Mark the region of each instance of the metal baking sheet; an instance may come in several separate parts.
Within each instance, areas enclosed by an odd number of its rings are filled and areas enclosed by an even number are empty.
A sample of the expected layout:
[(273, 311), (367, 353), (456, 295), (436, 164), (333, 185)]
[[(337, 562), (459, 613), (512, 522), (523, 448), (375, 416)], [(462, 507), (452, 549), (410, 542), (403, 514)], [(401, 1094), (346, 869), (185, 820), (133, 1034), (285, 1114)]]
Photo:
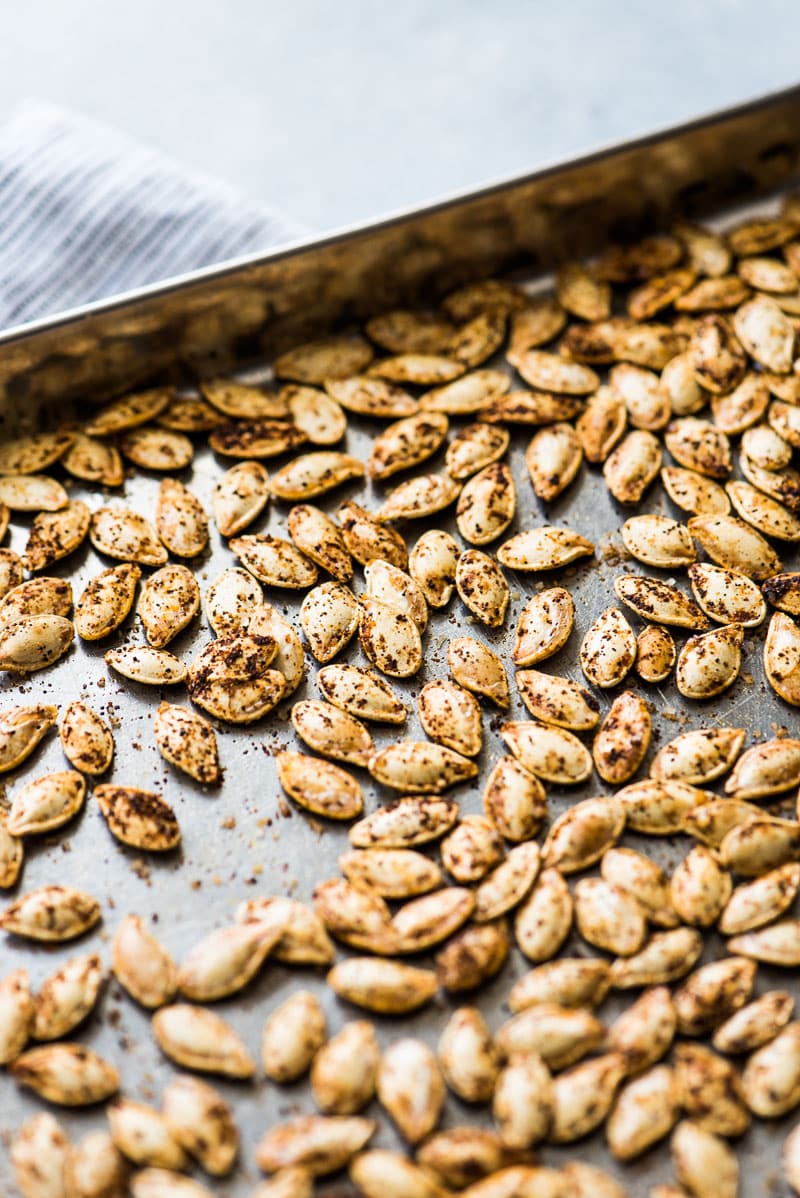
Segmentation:
[[(264, 721), (247, 729), (218, 727), (225, 782), (219, 790), (205, 789), (165, 766), (152, 741), (151, 721), (161, 693), (117, 680), (102, 661), (107, 647), (144, 639), (135, 616), (114, 637), (97, 645), (78, 642), (64, 662), (22, 684), (9, 676), (0, 678), (0, 704), (28, 699), (65, 705), (79, 696), (97, 708), (114, 726), (117, 749), (109, 779), (157, 789), (174, 805), (184, 834), (181, 850), (164, 857), (129, 852), (112, 839), (90, 797), (78, 820), (53, 836), (30, 840), (19, 892), (61, 881), (90, 890), (102, 902), (103, 924), (81, 941), (49, 949), (8, 937), (0, 940), (0, 973), (26, 965), (36, 986), (71, 955), (96, 950), (109, 962), (111, 936), (124, 913), (141, 913), (178, 960), (203, 934), (230, 921), (239, 901), (261, 894), (286, 893), (307, 901), (317, 881), (337, 874), (337, 857), (348, 845), (346, 828), (311, 819), (282, 801), (271, 756), (279, 748), (296, 744), (288, 716), (293, 701), (315, 694), (316, 663), (307, 655), (307, 678), (297, 692)], [(533, 497), (523, 460), (530, 429), (513, 432), (510, 460), (519, 496), (517, 517), (507, 535), (536, 522), (566, 524), (596, 541), (596, 559), (558, 572), (555, 577), (574, 593), (577, 625), (566, 648), (548, 662), (547, 669), (581, 681), (576, 652), (587, 626), (612, 602), (620, 527), (627, 514), (613, 502), (596, 467), (585, 466), (564, 495), (546, 508)], [(764, 627), (747, 634), (741, 676), (726, 694), (708, 704), (686, 703), (671, 686), (643, 687), (654, 706), (653, 752), (686, 727), (734, 723), (746, 728), (750, 737), (769, 737), (778, 727), (797, 728), (796, 713), (778, 701), (765, 682), (761, 661)], [(74, 1035), (119, 1065), (125, 1094), (155, 1104), (175, 1068), (160, 1055), (149, 1029), (149, 1017), (110, 981), (95, 1015)], [(281, 1088), (261, 1078), (252, 1083), (210, 1079), (233, 1105), (242, 1137), (241, 1166), (231, 1179), (204, 1182), (223, 1198), (244, 1197), (258, 1180), (252, 1153), (260, 1134), (274, 1122), (315, 1109), (306, 1082)], [(421, 738), (414, 700), (425, 680), (447, 675), (446, 646), (461, 631), (489, 642), (508, 662), (519, 612), (531, 594), (554, 579), (509, 573), (512, 600), (504, 628), (494, 634), (471, 618), (456, 597), (444, 612), (433, 612), (425, 637), (425, 663), (419, 677), (395, 684), (410, 708), (404, 735)], [(324, 972), (267, 963), (259, 978), (238, 997), (217, 1004), (257, 1057), (264, 1018), (296, 987), (314, 989), (324, 1004), (331, 1033), (362, 1013), (338, 1001), (324, 984)], [(513, 982), (531, 967), (516, 949), (497, 979), (477, 995), (439, 996), (426, 1010), (409, 1019), (374, 1018), (382, 1046), (403, 1034), (419, 1035), (434, 1046), (452, 1008), (477, 1001), (494, 1029), (507, 1016), (504, 1001)], [(789, 1193), (778, 1178), (781, 1142), (795, 1118), (756, 1122), (739, 1144), (743, 1198)], [(626, 1167), (611, 1160), (600, 1133), (573, 1146), (541, 1149), (543, 1162), (556, 1164), (575, 1157), (600, 1163), (623, 1181), (633, 1198), (646, 1195), (652, 1183), (670, 1180), (669, 1155), (663, 1144)], [(6, 1148), (18, 1126), (43, 1105), (0, 1074), (0, 1194), (14, 1194)], [(504, 747), (497, 731), (504, 718), (527, 718), (514, 686), (508, 717), (486, 704), (479, 781), (454, 790), (464, 813), (481, 811), (481, 783)], [(9, 794), (25, 779), (65, 765), (57, 737), (52, 733), (20, 771), (6, 777)], [(182, 477), (207, 507), (221, 466), (204, 447)], [(107, 563), (88, 546), (51, 571), (71, 579), (76, 594)], [(138, 471), (119, 494), (126, 504), (152, 517), (159, 478)], [(213, 528), (209, 553), (194, 567), (202, 590), (235, 560)], [(687, 841), (625, 837), (671, 869), (683, 856)], [(548, 788), (553, 818), (577, 800), (609, 790), (595, 779), (583, 788)], [(442, 1126), (486, 1124), (486, 1108), (470, 1108), (448, 1094)], [(345, 449), (365, 458), (378, 424), (351, 417)], [(104, 1123), (102, 1109), (56, 1112), (72, 1137)], [(211, 635), (200, 619), (170, 647), (188, 662)], [(344, 486), (321, 504), (330, 510), (350, 494), (375, 509), (386, 487)], [(759, 968), (758, 992), (778, 987), (800, 991), (793, 972)], [(252, 530), (284, 534), (289, 504), (273, 503)], [(369, 811), (393, 796), (358, 771)], [(274, 592), (267, 596), (295, 621), (303, 594)], [(387, 1116), (373, 1103), (380, 1126), (374, 1145), (399, 1144)], [(676, 513), (656, 483), (641, 510)], [(450, 517), (405, 525), (409, 545), (428, 526), (455, 528)], [(612, 995), (599, 1012), (608, 1023), (630, 999)], [(269, 368), (255, 361), (240, 376), (251, 381), (270, 381)], [(70, 494), (99, 507), (106, 499), (73, 483)], [(320, 1193), (350, 1193), (350, 1184), (337, 1178), (319, 1185)], [(23, 547), (28, 528), (16, 519), (7, 544)], [(397, 739), (396, 728), (372, 728), (378, 747)], [(366, 664), (357, 643), (339, 659)], [(165, 689), (163, 696), (181, 703), (186, 693), (181, 687)], [(720, 954), (722, 942), (708, 937), (706, 959)], [(797, 568), (796, 551), (782, 552), (786, 568)], [(547, 284), (546, 276), (529, 277), (532, 292)], [(564, 951), (587, 951), (575, 936)], [(353, 583), (357, 594), (363, 584), (360, 571)], [(611, 700), (600, 696), (604, 714)], [(442, 453), (429, 466), (441, 466)]]

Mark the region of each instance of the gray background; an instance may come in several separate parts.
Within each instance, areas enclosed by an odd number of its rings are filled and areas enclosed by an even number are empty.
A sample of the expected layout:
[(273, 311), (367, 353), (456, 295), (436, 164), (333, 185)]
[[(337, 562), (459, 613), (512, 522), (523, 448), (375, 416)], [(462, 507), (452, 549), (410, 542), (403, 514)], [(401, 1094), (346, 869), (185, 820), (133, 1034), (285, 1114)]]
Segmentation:
[(35, 95), (99, 116), (192, 167), (217, 173), (263, 203), (273, 203), (312, 228), (330, 228), (356, 222), (684, 118), (797, 81), (800, 9), (789, 0), (564, 0), (407, 0), (391, 5), (368, 0), (148, 0), (123, 5), (110, 0), (6, 0), (0, 41), (0, 120), (22, 96)]

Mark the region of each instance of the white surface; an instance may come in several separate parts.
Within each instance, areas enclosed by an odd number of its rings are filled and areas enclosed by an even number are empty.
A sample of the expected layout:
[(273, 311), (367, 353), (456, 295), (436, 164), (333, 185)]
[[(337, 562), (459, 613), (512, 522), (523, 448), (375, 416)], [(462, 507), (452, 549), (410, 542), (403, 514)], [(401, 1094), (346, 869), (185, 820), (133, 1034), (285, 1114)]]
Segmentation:
[(37, 95), (101, 117), (196, 168), (213, 171), (253, 196), (320, 230), (357, 221), (592, 147), (796, 82), (800, 8), (781, 0), (674, 0), (668, 6), (640, 0), (403, 0), (397, 4), (350, 0), (142, 0), (123, 5), (99, 0), (28, 0), (4, 6), (0, 43), (0, 118), (24, 95)]

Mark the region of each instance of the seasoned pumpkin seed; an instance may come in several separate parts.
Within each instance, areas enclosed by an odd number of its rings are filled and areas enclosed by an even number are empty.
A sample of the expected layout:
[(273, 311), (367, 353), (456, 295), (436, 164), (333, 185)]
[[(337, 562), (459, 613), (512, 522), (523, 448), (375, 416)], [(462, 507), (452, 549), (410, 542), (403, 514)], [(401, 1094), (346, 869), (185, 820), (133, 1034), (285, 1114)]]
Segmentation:
[(677, 656), (677, 652), (674, 640), (666, 627), (659, 625), (648, 625), (638, 634), (635, 667), (636, 671), (643, 682), (654, 683), (665, 680), (673, 669)]
[(447, 472), (458, 481), (464, 481), (493, 463), (497, 462), (506, 454), (510, 441), (510, 434), (504, 427), (483, 423), (476, 423), (463, 428), (453, 437), (448, 446), (445, 461)]
[(651, 777), (661, 780), (678, 780), (693, 786), (703, 785), (729, 771), (744, 745), (745, 733), (743, 729), (732, 727), (717, 727), (705, 729), (697, 729), (682, 734), (662, 747), (651, 764), (650, 771)]
[(298, 501), (307, 500), (324, 494), (350, 480), (363, 477), (365, 473), (365, 466), (359, 459), (343, 453), (331, 450), (320, 450), (294, 458), (271, 476), (270, 487), (272, 494), (284, 500)]
[(101, 958), (95, 953), (70, 959), (58, 970), (45, 979), (37, 996), (33, 1026), (33, 1035), (38, 1040), (49, 1040), (63, 1039), (88, 1016), (96, 1004), (104, 978), (104, 971)]
[(542, 850), (544, 865), (556, 867), (564, 874), (582, 871), (589, 868), (599, 860), (607, 850), (617, 842), (621, 836), (625, 825), (625, 809), (617, 800), (612, 797), (584, 800), (567, 809), (553, 824), (549, 831)]
[(518, 534), (500, 546), (497, 552), (498, 562), (513, 570), (538, 572), (562, 567), (583, 556), (590, 556), (595, 552), (593, 543), (570, 529), (543, 525)]
[(203, 553), (208, 543), (208, 518), (202, 505), (195, 495), (176, 479), (163, 479), (160, 485), (156, 507), (156, 529), (161, 540), (170, 552), (178, 557), (193, 558)]
[(632, 691), (625, 691), (615, 698), (594, 739), (592, 751), (596, 770), (604, 781), (615, 784), (626, 782), (636, 773), (644, 758), (650, 743), (651, 733), (651, 720), (648, 704), (641, 696)]
[(400, 484), (389, 493), (376, 514), (376, 519), (383, 523), (395, 520), (410, 520), (428, 517), (442, 511), (454, 503), (461, 491), (461, 484), (447, 475), (439, 474), (425, 474), (416, 476)]
[(271, 1080), (283, 1084), (296, 1080), (307, 1072), (316, 1054), (326, 1041), (326, 1020), (319, 1001), (314, 994), (302, 989), (294, 992), (271, 1013), (264, 1026), (261, 1043), (261, 1059), (265, 1072)]
[(178, 1064), (198, 1071), (218, 1074), (234, 1078), (249, 1078), (255, 1073), (255, 1064), (248, 1050), (228, 1023), (212, 1010), (185, 1003), (162, 1006), (153, 1016), (151, 1026), (158, 1046), (165, 1055)]
[(294, 704), (291, 714), (292, 724), (298, 736), (311, 748), (325, 756), (356, 765), (365, 766), (375, 749), (370, 733), (360, 720), (330, 703), (316, 700), (304, 700)]
[(592, 773), (592, 758), (585, 746), (570, 732), (564, 729), (531, 721), (505, 723), (500, 730), (503, 740), (522, 766), (543, 780), (563, 785), (575, 785), (586, 780)]
[(595, 727), (599, 720), (599, 703), (589, 691), (568, 679), (543, 673), (536, 670), (529, 669), (517, 671), (516, 682), (522, 699), (534, 719), (575, 731), (588, 730)]
[(299, 805), (315, 814), (335, 819), (351, 819), (361, 814), (363, 807), (363, 795), (357, 782), (345, 771), (329, 762), (322, 761), (297, 752), (282, 751), (275, 756), (276, 769), (281, 786)]
[(247, 534), (229, 541), (229, 547), (247, 569), (264, 585), (287, 589), (304, 589), (314, 585), (318, 576), (317, 567), (289, 541), (266, 534)]
[[(31, 526), (23, 559), (25, 567), (32, 572), (38, 571), (67, 556), (80, 547), (90, 529), (90, 523), (93, 518), (88, 507), (81, 500), (73, 500), (66, 509), (53, 513), (38, 513)], [(164, 555), (162, 560), (166, 560), (166, 551)]]
[(488, 777), (483, 794), (484, 812), (494, 823), (503, 837), (513, 841), (526, 841), (535, 835), (547, 815), (547, 801), (544, 787), (540, 780), (517, 762), (514, 757), (501, 757)]
[(457, 637), (450, 641), (448, 648), (448, 664), (455, 681), (467, 690), (491, 699), (499, 707), (506, 708), (511, 700), (507, 676), (503, 662), (490, 647), (470, 637)]
[(205, 719), (187, 708), (162, 702), (157, 709), (153, 724), (154, 738), (161, 754), (166, 760), (201, 783), (213, 785), (219, 783), (221, 776), (216, 738), (213, 728)]
[(362, 1110), (374, 1096), (380, 1061), (380, 1051), (373, 1026), (366, 1020), (349, 1021), (339, 1032), (318, 1049), (312, 1062), (310, 1082), (316, 1104), (324, 1114), (353, 1115)]
[(617, 597), (639, 616), (659, 624), (695, 629), (705, 629), (709, 627), (709, 621), (699, 607), (676, 586), (665, 580), (637, 575), (625, 574), (617, 577), (614, 582), (614, 590)]
[(327, 975), (328, 984), (338, 996), (356, 1005), (380, 1014), (404, 1014), (419, 1008), (432, 998), (437, 988), (436, 975), (432, 971), (413, 967), (400, 962), (372, 957), (352, 957), (338, 963)]
[(14, 796), (7, 816), (6, 829), (13, 836), (20, 836), (42, 834), (62, 826), (74, 817), (82, 807), (85, 799), (86, 783), (82, 775), (74, 771), (64, 771), (44, 775), (25, 784)]
[(422, 591), (429, 605), (439, 608), (447, 605), (454, 590), (457, 564), (460, 551), (459, 546), (451, 536), (443, 530), (434, 529), (423, 533), (416, 543), (410, 555), (408, 565), (409, 573)]
[(632, 667), (636, 657), (637, 645), (634, 633), (621, 611), (617, 608), (609, 607), (594, 621), (583, 638), (579, 657), (581, 668), (588, 680), (596, 686), (605, 689), (615, 686), (622, 682)]
[(603, 468), (603, 476), (611, 494), (620, 504), (631, 505), (638, 504), (661, 468), (662, 462), (662, 452), (660, 444), (654, 434), (645, 430), (634, 430), (626, 435), (605, 460)]
[(137, 608), (149, 644), (159, 650), (173, 640), (193, 619), (200, 607), (200, 590), (193, 574), (184, 566), (172, 563), (163, 567), (146, 579), (142, 586)]
[(301, 626), (308, 640), (312, 653), (317, 660), (324, 663), (329, 662), (334, 657), (349, 643), (359, 626), (360, 609), (356, 599), (348, 588), (337, 582), (327, 582), (313, 588), (304, 599), (299, 616)]
[(528, 601), (520, 614), (515, 644), (512, 653), (512, 660), (516, 666), (531, 666), (555, 654), (567, 641), (574, 625), (574, 602), (569, 591), (561, 587), (553, 587), (536, 594)]
[(42, 1045), (27, 1051), (17, 1058), (10, 1068), (12, 1075), (18, 1083), (50, 1102), (64, 1106), (83, 1106), (105, 1101), (119, 1089), (119, 1074), (113, 1065), (84, 1045), (65, 1042)]
[[(383, 480), (401, 471), (419, 465), (435, 454), (444, 442), (449, 426), (447, 415), (434, 411), (424, 411), (408, 417), (389, 426), (374, 439), (367, 465), (367, 473), (370, 478)], [(477, 425), (482, 429), (486, 426)]]
[(407, 715), (406, 709), (385, 679), (365, 668), (348, 664), (339, 664), (324, 667), (317, 675), (317, 684), (325, 698), (335, 706), (355, 717), (376, 722), (395, 724), (403, 723)]
[(171, 956), (155, 937), (144, 925), (141, 916), (129, 914), (119, 924), (114, 937), (112, 949), (112, 965), (117, 980), (136, 1001), (146, 1008), (156, 1008), (169, 1003), (177, 992), (177, 969)]
[(723, 627), (689, 638), (682, 647), (678, 655), (675, 676), (676, 685), (681, 694), (690, 699), (706, 699), (716, 696), (733, 684), (739, 674), (741, 663), (741, 650), (744, 634), (742, 626), (738, 624), (730, 624)]

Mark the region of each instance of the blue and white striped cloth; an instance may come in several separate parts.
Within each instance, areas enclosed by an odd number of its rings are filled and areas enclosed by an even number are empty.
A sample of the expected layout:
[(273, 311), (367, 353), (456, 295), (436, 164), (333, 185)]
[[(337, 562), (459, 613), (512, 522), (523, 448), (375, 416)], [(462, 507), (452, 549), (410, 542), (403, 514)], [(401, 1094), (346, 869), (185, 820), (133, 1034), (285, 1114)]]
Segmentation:
[(223, 181), (181, 169), (163, 155), (91, 119), (34, 99), (23, 103), (0, 129), (0, 328), (5, 328), (241, 255), (262, 250), (303, 235), (305, 230), (282, 216), (256, 206)]

